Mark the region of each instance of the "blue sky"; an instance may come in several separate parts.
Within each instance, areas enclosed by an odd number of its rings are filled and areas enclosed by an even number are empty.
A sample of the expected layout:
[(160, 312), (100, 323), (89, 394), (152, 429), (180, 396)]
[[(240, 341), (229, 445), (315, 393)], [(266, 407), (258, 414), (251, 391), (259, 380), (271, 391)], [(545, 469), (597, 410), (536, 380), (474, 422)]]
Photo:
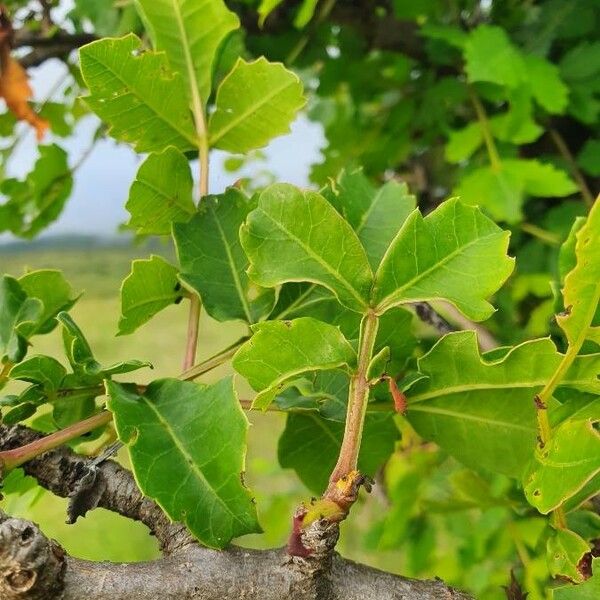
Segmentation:
[[(44, 235), (71, 233), (83, 234), (114, 235), (119, 225), (129, 219), (124, 207), (136, 171), (143, 157), (136, 154), (126, 144), (119, 144), (109, 138), (96, 143), (92, 152), (75, 174), (75, 183), (72, 195), (61, 217), (45, 231)], [(279, 180), (302, 186), (308, 185), (309, 166), (318, 159), (319, 150), (324, 144), (322, 128), (301, 115), (293, 125), (291, 133), (276, 139), (263, 151), (267, 161), (251, 163), (237, 173), (228, 173), (222, 166), (227, 154), (215, 151), (211, 154), (210, 193), (219, 193), (241, 176), (251, 176), (253, 170), (260, 171), (267, 169)], [(94, 116), (84, 118), (77, 126), (73, 136), (65, 139), (48, 134), (43, 143), (47, 144), (56, 142), (69, 153), (70, 164), (75, 164), (79, 158), (88, 148), (98, 122)], [(23, 177), (30, 169), (37, 156), (35, 136), (25, 125), (18, 125), (24, 136), (6, 169), (7, 176)], [(31, 82), (36, 100), (45, 99), (64, 73), (65, 66), (58, 61), (51, 60), (39, 68), (30, 70)], [(12, 239), (6, 235), (0, 235), (0, 241)]]

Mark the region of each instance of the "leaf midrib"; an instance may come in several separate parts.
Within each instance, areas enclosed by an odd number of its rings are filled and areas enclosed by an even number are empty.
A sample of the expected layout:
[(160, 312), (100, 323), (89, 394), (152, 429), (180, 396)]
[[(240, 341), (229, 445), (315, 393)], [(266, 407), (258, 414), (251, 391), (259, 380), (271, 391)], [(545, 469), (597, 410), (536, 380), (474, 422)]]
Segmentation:
[[(309, 246), (306, 245), (304, 241), (299, 238), (286, 228), (282, 224), (261, 208), (259, 206), (259, 209), (279, 230), (286, 234), (304, 250), (312, 258), (320, 265), (331, 275), (342, 284), (345, 289), (350, 292), (353, 297), (358, 300), (362, 308), (366, 308), (368, 304), (359, 293), (340, 273), (336, 271), (317, 253)], [(335, 294), (336, 290), (331, 291)]]
[[(546, 379), (538, 381), (522, 382), (513, 382), (497, 384), (484, 383), (476, 384), (472, 384), (450, 387), (445, 387), (440, 390), (415, 395), (409, 398), (409, 404), (421, 402), (437, 398), (471, 391), (484, 390), (509, 389), (525, 389), (538, 387), (542, 388), (546, 384)], [(563, 380), (563, 385), (572, 385), (579, 382), (575, 380)], [(588, 383), (586, 379), (581, 383)]]
[(502, 421), (498, 421), (494, 419), (484, 417), (480, 417), (462, 412), (458, 412), (447, 409), (429, 406), (421, 407), (412, 407), (409, 405), (408, 411), (438, 414), (454, 418), (489, 424), (493, 426), (502, 427), (522, 431), (535, 432), (535, 426), (529, 427), (513, 423)]
[(191, 471), (196, 475), (198, 480), (206, 486), (213, 493), (213, 497), (217, 499), (219, 503), (233, 519), (242, 525), (244, 524), (240, 517), (236, 515), (219, 495), (213, 486), (198, 467), (194, 458), (180, 442), (175, 432), (169, 423), (158, 410), (155, 405), (144, 396), (141, 396), (141, 398), (154, 414), (174, 442), (175, 447), (183, 457), (185, 462), (189, 465)]
[[(440, 268), (451, 260), (456, 256), (479, 242), (498, 235), (498, 233), (494, 233), (486, 236), (476, 238), (466, 244), (459, 247), (436, 263), (414, 277), (403, 285), (384, 297), (378, 304), (378, 309), (383, 310), (389, 308), (395, 303), (403, 300), (402, 293), (406, 290), (414, 286), (420, 281), (434, 271)], [(407, 301), (413, 299), (406, 299)]]
[(250, 308), (237, 271), (237, 267), (230, 249), (229, 244), (215, 211), (211, 206), (211, 211), (226, 253), (232, 275), (233, 280), (245, 314), (247, 318), (248, 323), (253, 323), (253, 319), (251, 313)]
[[(257, 112), (267, 104), (272, 99), (287, 88), (295, 84), (295, 81), (290, 81), (277, 88), (275, 88), (268, 94), (262, 97), (260, 102), (253, 105), (235, 117), (215, 134), (209, 137), (209, 145), (213, 146), (228, 133), (253, 113)], [(216, 111), (215, 114), (219, 114)]]

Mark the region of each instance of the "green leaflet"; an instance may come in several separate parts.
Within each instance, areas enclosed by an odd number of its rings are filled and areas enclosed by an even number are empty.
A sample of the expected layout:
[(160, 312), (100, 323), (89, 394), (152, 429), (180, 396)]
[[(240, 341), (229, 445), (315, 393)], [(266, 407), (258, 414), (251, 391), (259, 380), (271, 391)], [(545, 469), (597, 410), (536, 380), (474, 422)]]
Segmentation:
[(239, 58), (232, 71), (224, 79), (218, 88), (215, 102), (216, 108), (210, 118), (208, 129), (210, 146), (236, 153), (242, 153), (265, 146), (271, 139), (287, 132), (298, 111), (306, 102), (302, 92), (302, 85), (297, 75), (288, 70), (281, 63), (271, 63), (262, 57), (249, 63)]
[(12, 368), (9, 378), (41, 385), (46, 393), (56, 392), (59, 388), (67, 372), (63, 365), (55, 359), (49, 356), (32, 356)]
[(137, 234), (149, 234), (168, 235), (171, 231), (171, 223), (186, 222), (195, 212), (195, 206), (192, 197), (193, 182), (188, 160), (175, 148), (170, 147), (160, 154), (151, 154), (142, 164), (131, 187), (126, 207), (131, 216), (128, 226), (136, 230)]
[(566, 314), (557, 315), (557, 322), (564, 331), (570, 346), (576, 347), (577, 352), (584, 340), (589, 337), (593, 339), (598, 339), (598, 327), (591, 327), (600, 301), (600, 234), (600, 207), (597, 201), (591, 209), (586, 222), (576, 233), (575, 253), (577, 260), (577, 264), (565, 278), (563, 292), (564, 303)]
[(239, 27), (239, 18), (228, 9), (222, 0), (134, 0), (146, 23), (156, 48), (165, 51), (172, 69), (180, 74), (185, 82), (191, 103), (198, 94), (201, 105), (205, 106), (210, 95), (212, 84), (212, 75), (218, 49), (228, 34)]
[(480, 25), (470, 33), (464, 47), (465, 69), (470, 82), (489, 82), (494, 83), (512, 88), (516, 87), (526, 79), (526, 69), (523, 57), (519, 51), (512, 43), (503, 28), (486, 25)]
[(569, 90), (561, 78), (559, 68), (547, 60), (534, 54), (528, 54), (524, 56), (527, 75), (527, 79), (533, 96), (538, 104), (551, 114), (560, 114), (564, 112), (567, 106)]
[(119, 321), (119, 336), (132, 333), (164, 308), (181, 300), (182, 295), (178, 278), (178, 269), (167, 262), (159, 256), (153, 256), (149, 259), (140, 259), (132, 261), (132, 270), (121, 286), (121, 317)]
[(594, 425), (600, 420), (600, 401), (595, 401), (585, 410), (577, 413), (554, 430), (551, 438), (544, 448), (537, 453), (536, 458), (524, 480), (524, 489), (528, 501), (545, 515), (555, 509), (583, 489), (585, 485), (600, 473), (600, 435)]
[(326, 198), (351, 225), (357, 234), (365, 250), (372, 268), (376, 269), (391, 242), (404, 222), (416, 206), (416, 198), (408, 192), (407, 185), (391, 180), (378, 189), (373, 186), (360, 169), (355, 171), (343, 171), (330, 188), (325, 188), (322, 193)]
[(203, 197), (198, 214), (187, 223), (175, 224), (173, 234), (182, 271), (181, 279), (186, 285), (198, 292), (209, 315), (220, 321), (240, 319), (252, 324), (267, 316), (272, 310), (275, 300), (274, 290), (262, 288), (251, 281), (247, 276), (248, 259), (240, 244), (239, 230), (253, 206), (252, 201), (236, 188), (229, 188), (223, 195)]
[(373, 300), (379, 312), (383, 312), (394, 306), (409, 302), (444, 299), (455, 305), (465, 316), (476, 321), (486, 320), (495, 310), (485, 299), (496, 292), (513, 270), (514, 260), (506, 256), (509, 234), (500, 229), (476, 208), (466, 206), (455, 200), (448, 200), (424, 218), (417, 209), (409, 216), (387, 251), (376, 273)]
[(565, 172), (554, 167), (536, 160), (512, 159), (502, 161), (500, 170), (489, 166), (477, 168), (464, 177), (456, 189), (456, 193), (465, 204), (482, 206), (494, 219), (511, 223), (517, 223), (523, 219), (522, 208), (525, 196), (558, 197), (567, 196), (577, 191), (577, 187)]
[[(29, 298), (16, 279), (5, 275), (0, 280), (0, 363), (4, 364), (8, 362), (18, 362), (23, 359), (27, 351), (27, 336), (23, 331), (30, 332), (39, 321), (44, 309), (43, 303), (38, 298)], [(0, 386), (4, 383), (0, 378)]]
[(252, 338), (241, 347), (233, 358), (233, 365), (236, 371), (246, 378), (255, 391), (259, 392), (253, 403), (253, 408), (266, 409), (276, 395), (284, 389), (289, 381), (311, 371), (331, 369), (352, 365), (356, 360), (356, 353), (341, 333), (339, 328), (308, 317), (304, 317), (290, 321), (269, 321), (254, 325)]
[(109, 133), (117, 139), (131, 143), (137, 152), (159, 152), (172, 145), (182, 151), (197, 147), (197, 139), (186, 95), (184, 81), (180, 74), (169, 72), (165, 54), (142, 51), (141, 42), (134, 34), (120, 38), (106, 38), (84, 46), (79, 50), (82, 75), (91, 95), (84, 98), (90, 108), (110, 126)]
[(204, 385), (172, 379), (159, 380), (150, 384), (142, 396), (131, 387), (113, 382), (106, 383), (110, 399), (108, 405), (115, 416), (115, 425), (120, 439), (127, 444), (136, 481), (145, 495), (157, 501), (171, 519), (184, 523), (201, 542), (209, 547), (224, 548), (233, 537), (260, 531), (255, 508), (250, 493), (243, 483), (246, 438), (248, 422), (240, 407), (230, 377), (212, 385)]
[[(62, 272), (57, 270), (44, 269), (29, 272), (19, 278), (19, 283), (24, 292), (30, 297), (40, 299), (44, 306), (43, 311), (35, 328), (35, 334), (45, 334), (51, 332), (58, 324), (55, 318), (59, 312), (68, 310), (74, 305), (78, 298), (74, 293), (72, 288)], [(30, 330), (29, 334), (34, 333)]]
[[(480, 356), (475, 332), (470, 331), (447, 334), (418, 362), (418, 370), (428, 378), (416, 384), (408, 393), (408, 418), (420, 435), (435, 442), (466, 465), (475, 469), (483, 468), (515, 477), (521, 476), (533, 453), (536, 436), (536, 421), (533, 397), (541, 390), (560, 362), (562, 358), (549, 338), (526, 342), (513, 348), (499, 359), (489, 361)], [(577, 359), (560, 385), (598, 392), (600, 385), (594, 376), (600, 364), (598, 354)]]
[(250, 213), (246, 223), (239, 231), (242, 245), (250, 260), (249, 277), (261, 286), (271, 287), (290, 281), (310, 281), (327, 287), (336, 295), (341, 303), (354, 311), (362, 313), (367, 308), (372, 280), (372, 273), (365, 252), (352, 228), (320, 194), (300, 190), (288, 184), (274, 184), (260, 194), (257, 208)]
[(565, 530), (555, 530), (549, 538), (547, 544), (547, 561), (549, 566), (550, 576), (555, 577), (567, 578), (574, 583), (581, 583), (585, 580), (585, 576), (580, 567), (585, 555), (590, 552), (590, 547), (588, 543), (573, 531)]
[[(293, 469), (304, 484), (315, 494), (321, 494), (327, 486), (329, 476), (334, 468), (340, 449), (344, 428), (344, 423), (324, 419), (312, 412), (290, 413), (287, 418), (286, 427), (279, 441), (278, 454), (280, 466)], [(370, 415), (366, 417), (358, 464), (359, 471), (372, 477), (394, 451), (395, 442), (399, 437), (399, 432), (394, 422), (393, 416), (389, 414)]]
[(2, 211), (11, 212), (6, 217), (0, 213), (0, 231), (9, 230), (15, 234), (25, 238), (32, 238), (59, 217), (72, 190), (73, 182), (72, 174), (67, 161), (68, 157), (66, 152), (56, 144), (38, 147), (39, 156), (32, 170), (23, 181), (12, 178), (5, 178), (0, 187), (1, 192), (8, 197), (8, 201), (1, 207)]

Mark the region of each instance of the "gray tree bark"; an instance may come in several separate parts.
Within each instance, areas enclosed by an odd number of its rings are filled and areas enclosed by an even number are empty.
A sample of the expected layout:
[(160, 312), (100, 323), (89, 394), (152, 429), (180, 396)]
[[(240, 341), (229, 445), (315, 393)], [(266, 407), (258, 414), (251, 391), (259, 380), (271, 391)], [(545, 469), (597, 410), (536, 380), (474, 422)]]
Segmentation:
[[(333, 551), (338, 533), (337, 524), (317, 521), (302, 541), (312, 545), (315, 551), (308, 558), (290, 557), (284, 549), (260, 551), (231, 547), (223, 552), (207, 549), (197, 544), (182, 525), (170, 522), (158, 506), (141, 494), (129, 472), (113, 461), (107, 461), (95, 467), (86, 459), (65, 448), (59, 448), (24, 464), (24, 471), (56, 495), (71, 498), (71, 520), (98, 506), (144, 523), (157, 538), (164, 556), (157, 561), (127, 564), (85, 561), (68, 556), (56, 542), (48, 539), (34, 523), (10, 517), (0, 511), (0, 600), (181, 600), (467, 600), (470, 596), (450, 588), (438, 580), (418, 581), (383, 572), (342, 558)], [(40, 434), (20, 426), (9, 428), (0, 426), (0, 450), (6, 450), (34, 441)]]

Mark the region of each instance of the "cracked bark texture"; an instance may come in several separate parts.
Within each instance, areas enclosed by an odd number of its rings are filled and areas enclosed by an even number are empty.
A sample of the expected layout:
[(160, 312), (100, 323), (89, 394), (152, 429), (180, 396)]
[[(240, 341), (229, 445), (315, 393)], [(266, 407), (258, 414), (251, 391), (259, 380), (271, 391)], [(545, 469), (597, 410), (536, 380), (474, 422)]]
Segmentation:
[[(439, 580), (421, 581), (404, 578), (343, 559), (333, 551), (338, 535), (338, 525), (316, 520), (302, 538), (315, 550), (308, 558), (290, 557), (284, 549), (261, 551), (232, 547), (224, 551), (210, 550), (197, 544), (182, 525), (170, 522), (158, 506), (140, 493), (130, 472), (112, 461), (99, 464), (92, 490), (85, 486), (94, 499), (93, 504), (144, 523), (160, 542), (163, 553), (162, 559), (150, 562), (123, 564), (85, 561), (68, 556), (56, 542), (48, 539), (34, 523), (10, 517), (0, 511), (0, 599), (5, 600), (199, 600), (440, 600), (467, 600), (470, 596), (450, 588)], [(79, 487), (80, 479), (88, 473), (90, 461), (66, 448), (58, 448), (27, 463), (22, 468), (45, 488), (61, 497), (72, 497)], [(0, 449), (5, 450), (20, 446), (39, 438), (40, 434), (21, 426), (0, 427)]]

